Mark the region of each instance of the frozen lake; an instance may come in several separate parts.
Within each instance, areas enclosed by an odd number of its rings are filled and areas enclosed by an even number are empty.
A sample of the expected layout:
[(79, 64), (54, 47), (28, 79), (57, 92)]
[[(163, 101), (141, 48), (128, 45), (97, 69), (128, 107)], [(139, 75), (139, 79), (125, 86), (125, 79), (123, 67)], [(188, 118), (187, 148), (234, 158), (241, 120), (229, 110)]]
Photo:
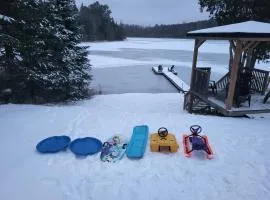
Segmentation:
[[(92, 65), (92, 72), (93, 78), (92, 87), (103, 94), (136, 93), (173, 93), (178, 91), (163, 77), (155, 75), (151, 70), (152, 67), (160, 64), (165, 66), (174, 65), (180, 76), (187, 84), (189, 84), (192, 61), (194, 40), (172, 39), (135, 38), (128, 38), (127, 40), (120, 42), (106, 42), (84, 43), (82, 44), (88, 46), (90, 53), (89, 58)], [(211, 79), (216, 80), (227, 72), (228, 54), (228, 43), (225, 41), (214, 41), (202, 45), (198, 59), (198, 67), (212, 67)]]

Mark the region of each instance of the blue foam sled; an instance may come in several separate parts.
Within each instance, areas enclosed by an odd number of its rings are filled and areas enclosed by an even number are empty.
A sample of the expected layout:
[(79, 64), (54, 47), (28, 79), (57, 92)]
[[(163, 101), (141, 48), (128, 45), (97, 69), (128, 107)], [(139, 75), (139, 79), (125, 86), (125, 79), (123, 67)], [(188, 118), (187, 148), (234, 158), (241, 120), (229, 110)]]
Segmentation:
[(142, 158), (145, 152), (147, 142), (148, 138), (149, 130), (148, 126), (144, 125), (140, 126), (135, 126), (133, 130), (133, 133), (131, 139), (127, 148), (127, 152), (126, 153), (128, 158)]
[(80, 156), (84, 156), (91, 155), (97, 153), (101, 150), (102, 146), (102, 142), (99, 140), (95, 138), (91, 137), (86, 137), (84, 138), (79, 138), (71, 142), (70, 146), (69, 147), (70, 149), (75, 155)]
[(37, 151), (39, 151), (41, 153), (54, 153), (58, 152), (62, 150), (65, 150), (68, 146), (71, 140), (68, 136), (54, 136), (45, 139), (39, 142), (36, 147)]

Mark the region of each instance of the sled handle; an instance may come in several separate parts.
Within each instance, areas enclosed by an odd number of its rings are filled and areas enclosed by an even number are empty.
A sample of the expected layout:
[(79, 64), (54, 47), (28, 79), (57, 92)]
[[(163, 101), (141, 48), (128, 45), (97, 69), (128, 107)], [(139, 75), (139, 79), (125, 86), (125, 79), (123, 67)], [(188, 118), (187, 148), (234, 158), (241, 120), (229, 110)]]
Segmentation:
[(194, 135), (199, 135), (197, 134), (201, 133), (202, 129), (202, 127), (198, 125), (192, 125), (190, 128), (191, 133)]
[(168, 132), (167, 128), (163, 127), (162, 127), (158, 129), (158, 134), (161, 138), (165, 138), (168, 134)]

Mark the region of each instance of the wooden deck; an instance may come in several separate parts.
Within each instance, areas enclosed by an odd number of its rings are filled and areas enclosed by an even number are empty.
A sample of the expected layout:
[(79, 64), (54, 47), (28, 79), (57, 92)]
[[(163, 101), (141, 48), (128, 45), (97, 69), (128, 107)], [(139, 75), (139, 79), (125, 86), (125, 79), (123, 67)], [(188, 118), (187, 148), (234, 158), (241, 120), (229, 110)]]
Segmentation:
[[(252, 79), (250, 83), (250, 92), (251, 97), (250, 106), (249, 108), (248, 102), (242, 103), (239, 108), (235, 104), (234, 97), (229, 105), (231, 106), (226, 105), (229, 97), (226, 92), (230, 88), (227, 88), (230, 79), (229, 77), (229, 73), (225, 74), (221, 79), (216, 82), (215, 87), (213, 87), (213, 92), (209, 92), (209, 85), (213, 85), (210, 81), (211, 68), (204, 68), (198, 67), (193, 70), (193, 83), (191, 88), (189, 92), (191, 94), (185, 96), (184, 108), (188, 110), (191, 114), (192, 112), (197, 113), (218, 113), (227, 116), (241, 116), (251, 114), (266, 113), (270, 113), (270, 102), (263, 104), (264, 95), (268, 87), (268, 80), (269, 72), (264, 70), (256, 69), (252, 69)], [(185, 108), (187, 104), (189, 107)], [(245, 71), (241, 72), (244, 73)]]
[[(261, 94), (261, 90), (259, 91), (253, 89), (254, 93), (251, 98), (251, 103), (250, 108), (245, 102), (238, 109), (235, 105), (229, 110), (226, 109), (225, 98), (226, 95), (224, 90), (225, 84), (228, 80), (227, 75), (223, 76), (222, 81), (217, 82), (217, 94), (213, 95), (211, 92), (207, 92), (208, 87), (206, 87), (206, 92), (202, 93), (195, 91), (190, 89), (189, 85), (188, 85), (176, 75), (172, 72), (168, 71), (168, 67), (163, 67), (163, 71), (158, 71), (158, 67), (153, 67), (152, 70), (155, 74), (164, 76), (179, 92), (185, 93), (185, 99), (186, 97), (186, 92), (189, 91), (189, 93), (194, 95), (198, 99), (197, 104), (198, 110), (204, 110), (204, 108), (209, 109), (210, 108), (225, 116), (229, 116), (233, 117), (240, 116), (244, 116), (249, 114), (270, 113), (270, 100), (264, 105), (263, 102), (264, 95)], [(199, 83), (198, 83), (195, 85), (204, 85)], [(199, 113), (204, 113), (200, 111)], [(185, 102), (184, 107), (185, 109)], [(186, 98), (185, 101), (186, 103)]]
[(214, 108), (219, 111), (219, 112), (225, 116), (243, 116), (249, 114), (269, 113), (270, 113), (270, 101), (264, 104), (263, 105), (262, 101), (264, 97), (263, 95), (257, 94), (252, 95), (251, 100), (251, 104), (249, 108), (247, 104), (243, 103), (241, 107), (238, 108), (233, 106), (231, 110), (227, 110), (226, 107), (225, 102), (216, 97), (212, 96), (207, 97), (196, 92), (192, 92), (192, 91), (189, 92), (198, 97), (203, 101), (213, 108)]
[(182, 80), (181, 80), (179, 76), (174, 74), (173, 72), (168, 71), (168, 67), (163, 67), (163, 71), (161, 72), (158, 71), (158, 67), (153, 67), (152, 70), (155, 74), (159, 75), (163, 75), (179, 92), (184, 92), (182, 93), (189, 91), (190, 87)]

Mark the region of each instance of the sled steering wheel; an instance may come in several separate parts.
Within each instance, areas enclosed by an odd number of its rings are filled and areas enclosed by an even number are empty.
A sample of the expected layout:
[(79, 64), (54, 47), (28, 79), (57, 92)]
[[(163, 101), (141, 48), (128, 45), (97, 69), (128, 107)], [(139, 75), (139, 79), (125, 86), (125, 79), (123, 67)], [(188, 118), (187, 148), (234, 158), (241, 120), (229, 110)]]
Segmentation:
[(168, 134), (168, 130), (164, 127), (162, 127), (158, 129), (158, 134), (161, 138), (165, 138)]
[(202, 127), (198, 125), (192, 125), (190, 128), (191, 133), (194, 135), (199, 135), (197, 134), (201, 133), (202, 129)]

